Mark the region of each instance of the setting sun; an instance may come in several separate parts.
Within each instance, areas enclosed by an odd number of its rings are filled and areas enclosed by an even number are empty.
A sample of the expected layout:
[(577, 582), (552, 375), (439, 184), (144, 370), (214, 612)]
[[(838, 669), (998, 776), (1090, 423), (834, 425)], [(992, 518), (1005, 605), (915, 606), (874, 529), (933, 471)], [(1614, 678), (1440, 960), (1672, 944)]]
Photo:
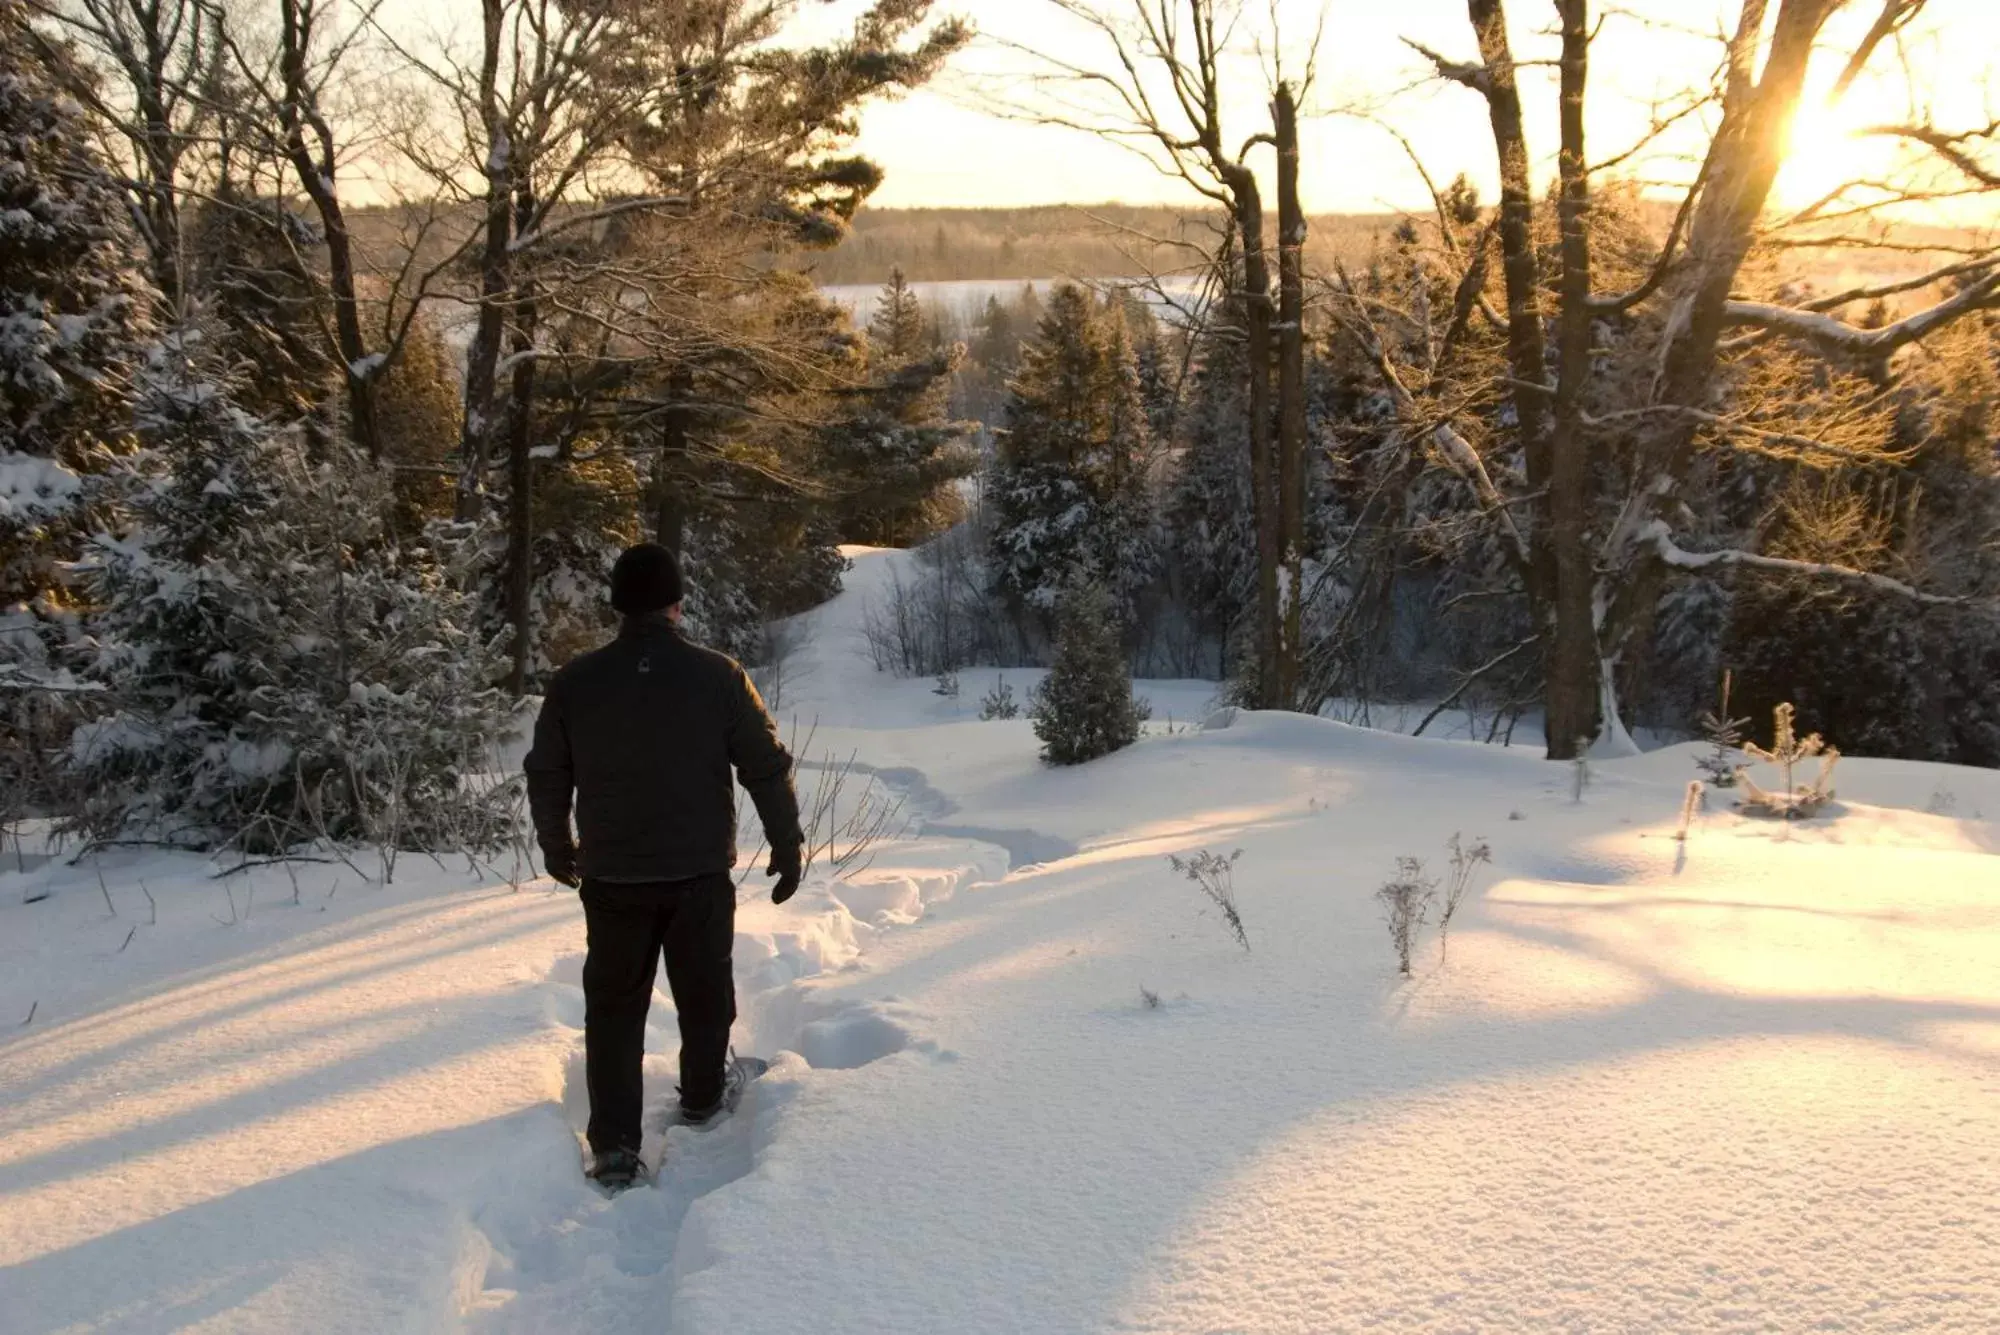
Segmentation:
[(1870, 131), (1908, 119), (1884, 90), (1856, 88), (1832, 105), (1819, 98), (1802, 107), (1792, 127), (1786, 157), (1775, 188), (1776, 203), (1787, 209), (1803, 209), (1818, 205), (1830, 212), (1878, 198), (1906, 167), (1907, 159), (1896, 138)]

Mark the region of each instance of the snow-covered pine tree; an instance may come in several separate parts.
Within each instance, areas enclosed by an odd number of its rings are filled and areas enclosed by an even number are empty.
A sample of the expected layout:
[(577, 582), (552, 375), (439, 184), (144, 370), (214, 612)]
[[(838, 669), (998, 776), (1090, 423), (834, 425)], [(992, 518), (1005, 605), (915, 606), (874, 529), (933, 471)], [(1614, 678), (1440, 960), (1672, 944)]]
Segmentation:
[(0, 47), (10, 54), (0, 66), (0, 673), (19, 680), (46, 675), (53, 623), (69, 623), (72, 598), (56, 575), (59, 564), (75, 555), (90, 495), (80, 476), (99, 467), (125, 437), (127, 373), (140, 356), (153, 296), (131, 256), (138, 252), (119, 187), (98, 156), (86, 114), (60, 89), (82, 75), (31, 58), (26, 15), (17, 0), (0, 0)]
[(1001, 301), (997, 295), (989, 295), (973, 340), (971, 351), (974, 358), (981, 366), (1004, 380), (1012, 377), (1017, 367), (1021, 344), (1021, 336), (1014, 307)]
[(204, 328), (213, 345), (211, 351), (236, 377), (234, 396), (241, 407), (274, 423), (298, 420), (323, 409), (339, 387), (325, 350), (320, 281), (304, 260), (321, 242), (316, 228), (284, 201), (253, 196), (226, 180), (198, 208), (186, 232), (193, 286), (201, 294)]
[(1067, 583), (1082, 576), (1102, 584), (1121, 616), (1131, 616), (1137, 596), (1158, 567), (1150, 530), (1147, 468), (1151, 444), (1129, 337), (1115, 314), (1107, 316), (1086, 289), (1068, 284), (1054, 292), (1035, 341), (1023, 350), (1021, 370), (1011, 388), (1008, 431), (993, 463), (986, 490), (993, 516), (991, 542), (994, 581), (1001, 592), (1021, 604), (1048, 613)]
[(71, 762), (88, 797), (80, 822), (94, 838), (133, 833), (207, 848), (225, 841), (243, 819), (235, 809), (245, 783), (279, 780), (290, 759), (265, 750), (250, 722), (258, 689), (269, 684), (268, 635), (280, 617), (275, 593), (245, 557), (292, 517), (281, 514), (279, 441), (270, 427), (239, 409), (217, 384), (200, 376), (192, 362), (199, 335), (176, 333), (158, 346), (140, 378), (134, 412), (140, 449), (106, 485), (122, 492), (129, 519), (124, 537), (100, 537), (87, 567), (94, 575), (92, 675), (116, 700), (111, 712), (78, 728), (71, 741)]
[(1097, 490), (1100, 515), (1089, 554), (1090, 569), (1112, 599), (1115, 610), (1129, 623), (1137, 616), (1140, 597), (1160, 574), (1160, 545), (1156, 533), (1150, 472), (1153, 464), (1152, 412), (1123, 303), (1111, 306), (1101, 318), (1102, 364), (1100, 371), (1107, 411), (1097, 473)]
[(1007, 434), (1000, 442), (986, 489), (992, 513), (993, 576), (999, 591), (1029, 607), (1051, 612), (1065, 583), (1084, 567), (1097, 514), (1090, 470), (1102, 421), (1101, 366), (1093, 299), (1084, 288), (1066, 284), (1055, 291), (1034, 340), (1022, 349), (1021, 369), (1011, 387)]
[(475, 634), (476, 604), (463, 579), (475, 542), (467, 530), (439, 531), (434, 542), (397, 548), (385, 526), (394, 501), (387, 480), (338, 439), (306, 451), (297, 432), (277, 430), (240, 409), (190, 333), (162, 342), (141, 378), (134, 416), (141, 448), (119, 473), (127, 519), (121, 536), (100, 538), (91, 562), (97, 610), (91, 670), (114, 706), (71, 736), (70, 763), (86, 799), (75, 823), (94, 839), (134, 834), (196, 848), (276, 852), (319, 838), (403, 847), (485, 848), (504, 841), (511, 816), (503, 795), (469, 781), (491, 767), (491, 748), (510, 715), (490, 683), (500, 664)]
[(1248, 419), (1240, 341), (1212, 332), (1202, 340), (1188, 400), (1179, 416), (1180, 448), (1164, 508), (1175, 595), (1189, 613), (1196, 629), (1220, 649), (1252, 608), (1255, 597), (1256, 551), (1248, 447)]
[(1132, 694), (1132, 681), (1117, 614), (1110, 597), (1098, 586), (1085, 582), (1066, 589), (1058, 605), (1055, 659), (1049, 674), (1033, 695), (1030, 712), (1045, 761), (1055, 765), (1081, 764), (1134, 743), (1149, 711)]
[(1170, 334), (1138, 288), (1124, 290), (1118, 303), (1131, 341), (1141, 401), (1145, 407), (1149, 428), (1155, 442), (1169, 441), (1176, 433), (1182, 375), (1181, 346), (1178, 331)]
[(956, 483), (978, 471), (978, 454), (965, 442), (966, 426), (946, 420), (945, 405), (950, 379), (963, 359), (964, 348), (873, 368), (869, 382), (846, 395), (848, 409), (819, 432), (821, 463), (828, 476), (842, 540), (878, 546), (913, 546), (963, 518), (965, 507)]

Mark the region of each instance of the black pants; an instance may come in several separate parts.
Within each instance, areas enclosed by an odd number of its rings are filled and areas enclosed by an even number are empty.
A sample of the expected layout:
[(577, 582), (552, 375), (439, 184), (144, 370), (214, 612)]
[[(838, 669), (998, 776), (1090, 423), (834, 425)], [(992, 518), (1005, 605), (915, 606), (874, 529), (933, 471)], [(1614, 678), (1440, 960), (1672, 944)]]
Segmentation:
[(587, 1077), (591, 1111), (587, 1135), (594, 1153), (640, 1147), (645, 1026), (659, 959), (663, 954), (681, 1031), (680, 1087), (683, 1106), (706, 1109), (721, 1097), (730, 1031), (736, 1016), (731, 954), (734, 932), (735, 887), (731, 876), (720, 874), (683, 881), (633, 885), (585, 881), (580, 891), (587, 922), (588, 950), (584, 971)]

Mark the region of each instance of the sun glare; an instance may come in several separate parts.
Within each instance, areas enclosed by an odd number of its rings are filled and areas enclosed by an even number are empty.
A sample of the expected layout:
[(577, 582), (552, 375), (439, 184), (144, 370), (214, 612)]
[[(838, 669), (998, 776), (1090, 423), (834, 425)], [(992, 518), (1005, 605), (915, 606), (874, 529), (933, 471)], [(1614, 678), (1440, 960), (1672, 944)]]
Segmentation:
[(1817, 98), (1804, 105), (1793, 125), (1786, 158), (1775, 187), (1776, 200), (1787, 208), (1806, 208), (1848, 187), (1852, 202), (1878, 197), (1879, 192), (1866, 189), (1867, 184), (1887, 181), (1894, 173), (1900, 151), (1895, 139), (1867, 133), (1872, 128), (1904, 119), (1890, 104), (1867, 96), (1859, 86), (1831, 108)]

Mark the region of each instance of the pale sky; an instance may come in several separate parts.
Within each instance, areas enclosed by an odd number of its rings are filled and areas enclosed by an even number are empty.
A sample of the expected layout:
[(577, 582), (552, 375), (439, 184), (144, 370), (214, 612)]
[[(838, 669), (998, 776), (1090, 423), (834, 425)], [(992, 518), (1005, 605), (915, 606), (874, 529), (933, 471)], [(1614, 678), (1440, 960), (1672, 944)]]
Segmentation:
[[(995, 88), (1016, 100), (1034, 96), (1025, 58), (1000, 43), (1019, 43), (1073, 62), (1107, 68), (1105, 51), (1044, 0), (961, 0), (941, 7), (973, 19), (985, 37), (933, 87), (865, 113), (860, 147), (889, 171), (877, 206), (996, 206), (1065, 202), (1181, 202), (1187, 196), (1137, 158), (1076, 131), (1010, 122), (989, 110)], [(1482, 103), (1468, 90), (1434, 85), (1411, 88), (1426, 73), (1425, 63), (1400, 40), (1409, 36), (1452, 57), (1469, 58), (1474, 50), (1463, 0), (1330, 0), (1315, 100), (1320, 113), (1305, 126), (1304, 186), (1309, 210), (1332, 212), (1424, 207), (1428, 196), (1392, 137), (1341, 109), (1370, 106), (1410, 138), (1439, 182), (1466, 170), (1491, 193), (1493, 153)], [(1593, 53), (1591, 157), (1598, 161), (1627, 148), (1647, 127), (1652, 102), (1706, 81), (1720, 54), (1715, 35), (1738, 8), (1735, 0), (1626, 0), (1620, 9), (1655, 21), (1655, 26), (1613, 13)], [(1935, 0), (1903, 44), (1921, 89), (1919, 108), (1952, 129), (1984, 124), (2000, 113), (2000, 0)], [(1908, 89), (1895, 49), (1886, 48), (1836, 112), (1820, 107), (1802, 117), (1798, 153), (1779, 189), (1784, 202), (1805, 203), (1861, 165), (1871, 175), (1889, 166), (1886, 142), (1850, 138), (1847, 129), (1910, 116)], [(1524, 61), (1551, 56), (1554, 7), (1545, 0), (1518, 0), (1511, 6), (1516, 56)], [(1532, 150), (1546, 160), (1554, 148), (1553, 70), (1522, 73)], [(1831, 48), (1866, 28), (1879, 7), (1874, 0), (1853, 0), (1827, 31), (1829, 48), (1814, 68), (1822, 92), (1838, 71), (1842, 53)], [(1232, 138), (1263, 130), (1265, 82), (1246, 39), (1239, 80), (1247, 96), (1230, 113)], [(1301, 65), (1321, 0), (1277, 0), (1288, 34), (1288, 73)], [(797, 24), (802, 33), (838, 29), (863, 7), (863, 0), (804, 5)], [(1691, 174), (1669, 151), (1641, 163), (1635, 174), (1648, 179)], [(1248, 38), (1268, 29), (1266, 0), (1250, 0), (1242, 30)], [(1684, 136), (1667, 143), (1684, 156), (1694, 142)], [(1108, 9), (1132, 0), (1099, 0)]]

